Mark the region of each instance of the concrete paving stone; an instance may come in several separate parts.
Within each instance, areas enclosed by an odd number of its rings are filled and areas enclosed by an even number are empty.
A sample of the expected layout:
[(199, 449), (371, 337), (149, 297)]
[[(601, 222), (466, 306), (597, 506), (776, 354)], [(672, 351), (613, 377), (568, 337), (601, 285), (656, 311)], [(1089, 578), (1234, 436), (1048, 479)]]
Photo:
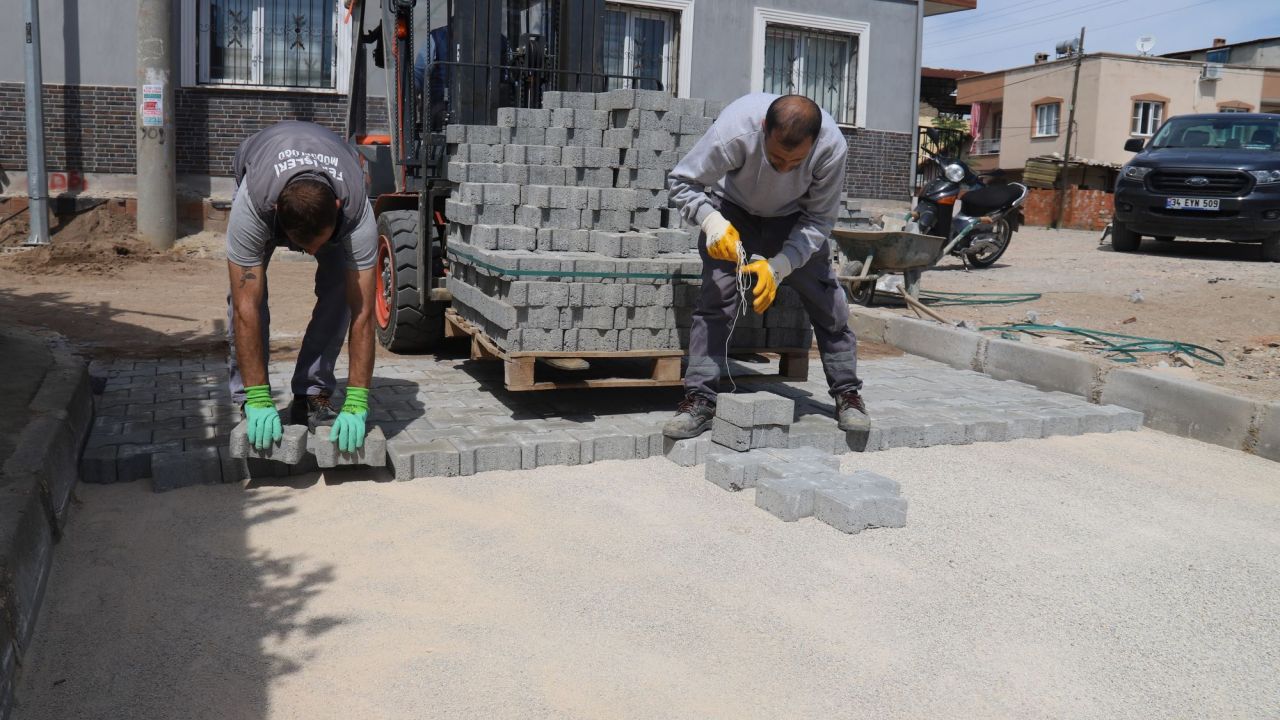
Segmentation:
[(597, 99), (597, 93), (575, 92), (559, 92), (559, 107), (570, 108), (577, 110), (593, 111), (596, 107)]
[(495, 436), (493, 437), (481, 437), (451, 441), (458, 450), (460, 463), (459, 476), (469, 476), (477, 473), (501, 470), (519, 470), (521, 466), (521, 449), (512, 436)]
[(599, 147), (603, 146), (603, 138), (604, 128), (587, 128), (577, 127), (572, 130), (569, 143), (575, 146), (586, 147)]
[(615, 170), (606, 167), (598, 168), (576, 168), (569, 178), (574, 185), (602, 189), (611, 187), (614, 181)]
[(759, 425), (751, 427), (751, 448), (789, 448), (789, 424), (787, 425)]
[(680, 440), (664, 437), (663, 455), (678, 466), (689, 467), (705, 463), (711, 443), (710, 439), (705, 436)]
[(765, 457), (775, 459), (783, 464), (806, 465), (814, 465), (832, 470), (840, 470), (840, 461), (835, 455), (812, 447), (802, 447), (793, 449), (769, 448), (758, 451)]
[(867, 491), (860, 488), (834, 488), (815, 491), (813, 517), (846, 534), (856, 534), (864, 530), (874, 528), (900, 528), (906, 526), (907, 500), (903, 497)]
[(564, 431), (553, 431), (534, 435), (527, 435), (517, 438), (517, 443), (521, 446), (522, 469), (550, 466), (569, 466), (581, 464), (581, 441)]
[(769, 477), (761, 477), (757, 480), (755, 505), (785, 522), (793, 522), (813, 515), (816, 491), (838, 486), (837, 476), (830, 474), (815, 474), (777, 478)]
[(237, 458), (232, 455), (229, 445), (217, 447), (222, 483), (236, 483), (250, 479), (249, 462), (244, 458)]
[(222, 469), (218, 449), (213, 447), (177, 452), (153, 455), (151, 462), (151, 471), (152, 488), (154, 492), (161, 492), (198, 485), (214, 485), (222, 482)]
[(229, 441), (233, 457), (266, 459), (291, 464), (297, 463), (307, 451), (307, 425), (283, 425), (282, 430), (282, 438), (264, 450), (260, 450), (250, 445), (247, 433), (247, 421), (241, 421), (232, 431)]
[(752, 441), (752, 431), (751, 427), (743, 428), (718, 417), (713, 420), (711, 432), (711, 441), (717, 444), (739, 452), (745, 452), (751, 449)]
[(1101, 405), (1093, 408), (1095, 412), (1105, 415), (1110, 419), (1111, 423), (1110, 431), (1135, 431), (1141, 429), (1143, 422), (1143, 413), (1114, 405)]
[(970, 443), (985, 442), (1003, 442), (1008, 439), (1009, 429), (1008, 422), (1001, 420), (975, 419), (962, 419), (966, 434), (966, 438)]
[(526, 165), (513, 165), (503, 164), (492, 166), (498, 169), (496, 182), (514, 183), (522, 186), (530, 184), (530, 166)]
[(550, 109), (550, 123), (552, 127), (565, 128), (572, 128), (575, 124), (575, 109), (549, 105), (548, 106), (546, 94), (544, 92), (543, 102), (543, 106)]
[[(545, 136), (545, 141), (547, 145), (566, 149), (572, 136), (572, 130), (562, 127), (554, 127), (546, 129)], [(566, 161), (566, 165), (571, 164)]]
[(580, 441), (580, 460), (582, 464), (612, 460), (630, 460), (636, 457), (636, 440), (634, 436), (615, 428), (605, 426), (591, 429), (567, 431), (569, 435)]
[(111, 484), (117, 481), (116, 467), (118, 446), (103, 446), (84, 450), (81, 456), (80, 465), (81, 482), (96, 484)]
[(630, 148), (638, 135), (637, 131), (627, 128), (622, 129), (608, 129), (603, 132), (603, 145), (607, 148), (620, 148), (618, 149)]
[(324, 469), (340, 466), (359, 465), (374, 467), (384, 467), (387, 463), (387, 453), (386, 440), (382, 430), (376, 426), (368, 429), (363, 446), (351, 453), (339, 451), (335, 442), (329, 439), (330, 428), (320, 428), (309, 433), (307, 445), (319, 468)]
[(743, 453), (730, 453), (706, 459), (705, 476), (707, 480), (727, 491), (736, 492), (756, 486), (761, 465), (769, 459), (761, 452), (752, 451)]
[(718, 398), (716, 416), (740, 427), (750, 427), (758, 425), (790, 425), (794, 419), (795, 402), (789, 398), (766, 392), (752, 392), (748, 393), (722, 393)]
[(1042, 418), (1042, 437), (1061, 436), (1072, 436), (1081, 434), (1082, 430), (1081, 418), (1069, 409), (1048, 409), (1035, 412)]
[(525, 126), (515, 128), (512, 134), (512, 141), (517, 144), (529, 146), (541, 146), (546, 144), (546, 128), (540, 127), (536, 127)]

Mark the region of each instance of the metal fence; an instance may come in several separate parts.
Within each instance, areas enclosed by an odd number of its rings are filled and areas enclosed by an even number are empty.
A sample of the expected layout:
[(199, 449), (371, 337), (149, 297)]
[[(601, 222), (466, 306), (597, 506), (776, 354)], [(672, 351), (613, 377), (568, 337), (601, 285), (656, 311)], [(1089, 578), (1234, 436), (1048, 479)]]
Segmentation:
[(200, 82), (212, 84), (312, 88), (335, 88), (337, 61), (335, 47), (337, 21), (335, 0), (198, 0), (198, 37)]
[(839, 123), (852, 123), (856, 115), (855, 101), (856, 93), (855, 81), (858, 56), (858, 39), (853, 36), (797, 29), (784, 26), (771, 25), (766, 28), (763, 91), (779, 94), (797, 94), (809, 97), (830, 113)]

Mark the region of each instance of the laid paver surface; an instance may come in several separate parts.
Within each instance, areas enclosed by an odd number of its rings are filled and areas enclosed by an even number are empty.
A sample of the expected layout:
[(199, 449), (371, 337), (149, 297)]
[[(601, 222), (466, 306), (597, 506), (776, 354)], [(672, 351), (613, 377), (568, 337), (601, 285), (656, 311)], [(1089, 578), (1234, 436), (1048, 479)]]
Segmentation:
[[(384, 429), (392, 468), (398, 479), (437, 475), (468, 475), (484, 471), (645, 458), (664, 452), (660, 428), (680, 398), (681, 389), (562, 391), (511, 393), (502, 389), (502, 365), (449, 358), (392, 356), (380, 358), (376, 366), (370, 420)], [(864, 395), (875, 422), (864, 449), (875, 450), (1137, 429), (1141, 416), (1118, 408), (1092, 405), (1073, 395), (1042, 392), (1028, 385), (998, 380), (915, 357), (863, 361)], [(122, 360), (92, 365), (91, 372), (108, 376), (104, 394), (98, 397), (97, 416), (85, 462), (115, 463), (120, 481), (149, 476), (148, 456), (226, 446), (240, 413), (230, 404), (222, 359)], [(851, 449), (837, 428), (820, 363), (813, 362), (808, 382), (742, 385), (743, 390), (769, 391), (794, 399), (797, 419), (790, 429), (790, 443), (844, 453)], [(273, 362), (270, 380), (282, 408), (287, 402), (292, 362)], [(737, 376), (776, 372), (776, 365), (735, 363)], [(315, 465), (300, 465), (293, 472), (313, 471)], [(228, 473), (235, 465), (222, 462)]]
[(351, 718), (1057, 718), (1274, 718), (1280, 662), (1280, 492), (1274, 462), (1147, 430), (843, 455), (842, 471), (870, 470), (898, 480), (911, 503), (907, 527), (846, 535), (813, 518), (785, 524), (754, 505), (751, 492), (729, 493), (704, 479), (703, 467), (680, 468), (661, 458), (390, 483), (386, 470), (345, 470), (292, 477), (271, 485), (197, 487), (156, 496), (142, 483), (81, 487), (69, 532), (59, 546), (34, 649), (25, 662), (15, 720), (86, 718), (261, 720)]

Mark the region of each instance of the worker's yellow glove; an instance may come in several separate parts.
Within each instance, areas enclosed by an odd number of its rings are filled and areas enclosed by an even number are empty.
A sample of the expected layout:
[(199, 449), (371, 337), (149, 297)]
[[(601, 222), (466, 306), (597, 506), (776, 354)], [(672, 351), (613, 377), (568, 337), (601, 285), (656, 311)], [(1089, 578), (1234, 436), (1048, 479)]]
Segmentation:
[(736, 263), (739, 257), (740, 239), (738, 231), (720, 212), (716, 211), (707, 216), (700, 225), (706, 236), (707, 253), (714, 259)]
[(760, 259), (746, 265), (743, 270), (756, 276), (753, 291), (753, 309), (758, 314), (763, 314), (775, 300), (778, 287), (778, 280), (773, 269), (768, 260)]

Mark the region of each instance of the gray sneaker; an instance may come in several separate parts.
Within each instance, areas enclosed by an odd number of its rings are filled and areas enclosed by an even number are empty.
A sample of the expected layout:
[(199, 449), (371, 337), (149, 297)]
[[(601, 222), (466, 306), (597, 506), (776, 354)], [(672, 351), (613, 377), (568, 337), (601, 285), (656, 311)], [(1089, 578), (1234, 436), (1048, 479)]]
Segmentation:
[(703, 396), (690, 393), (681, 402), (677, 408), (677, 414), (664, 424), (663, 431), (665, 436), (675, 439), (684, 439), (696, 437), (710, 428), (716, 412), (716, 407), (715, 403)]
[(846, 432), (862, 432), (869, 431), (871, 424), (870, 418), (866, 411), (863, 400), (857, 391), (848, 391), (836, 396), (836, 414), (839, 430)]

